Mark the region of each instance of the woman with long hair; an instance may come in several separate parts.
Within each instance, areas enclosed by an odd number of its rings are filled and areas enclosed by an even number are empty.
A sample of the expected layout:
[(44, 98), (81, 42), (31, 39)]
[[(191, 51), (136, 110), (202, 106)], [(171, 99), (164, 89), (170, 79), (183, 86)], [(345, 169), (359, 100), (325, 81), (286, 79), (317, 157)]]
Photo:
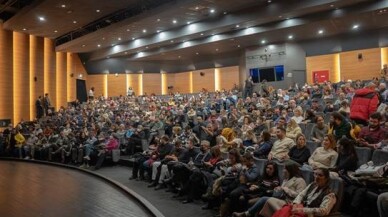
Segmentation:
[(299, 164), (299, 165), (303, 165), (306, 161), (307, 162), (310, 156), (310, 151), (306, 146), (306, 139), (304, 135), (302, 134), (298, 134), (296, 137), (296, 145), (291, 148), (288, 154), (291, 160)]
[(308, 165), (312, 167), (312, 169), (321, 168), (334, 168), (336, 164), (338, 156), (338, 154), (335, 150), (336, 148), (336, 144), (334, 136), (330, 134), (325, 136), (322, 143), (322, 147), (318, 147), (313, 153), (309, 159), (308, 161)]

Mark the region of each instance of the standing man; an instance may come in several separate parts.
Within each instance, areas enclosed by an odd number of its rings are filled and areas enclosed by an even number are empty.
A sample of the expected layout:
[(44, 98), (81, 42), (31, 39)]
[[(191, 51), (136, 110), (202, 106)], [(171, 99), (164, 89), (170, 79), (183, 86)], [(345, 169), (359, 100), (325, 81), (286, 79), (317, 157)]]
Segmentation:
[(89, 100), (94, 100), (94, 87), (91, 87), (89, 91)]
[(38, 99), (37, 99), (35, 104), (36, 108), (36, 117), (38, 120), (43, 117), (44, 113), (44, 110), (42, 101), (42, 97), (40, 96), (39, 95)]
[(44, 100), (43, 99), (44, 103), (44, 108), (46, 116), (49, 114), (49, 110), (51, 106), (51, 102), (49, 96), (49, 94), (47, 93), (45, 93)]
[(375, 91), (376, 85), (372, 82), (370, 82), (367, 86), (367, 87), (357, 90), (351, 102), (350, 111), (350, 118), (354, 121), (359, 124), (366, 125), (368, 124), (368, 120), (371, 114), (377, 111), (377, 109), (379, 105), (379, 94)]
[(247, 97), (251, 97), (253, 92), (253, 84), (252, 77), (250, 76), (246, 79), (245, 84), (245, 90), (244, 95), (245, 99)]

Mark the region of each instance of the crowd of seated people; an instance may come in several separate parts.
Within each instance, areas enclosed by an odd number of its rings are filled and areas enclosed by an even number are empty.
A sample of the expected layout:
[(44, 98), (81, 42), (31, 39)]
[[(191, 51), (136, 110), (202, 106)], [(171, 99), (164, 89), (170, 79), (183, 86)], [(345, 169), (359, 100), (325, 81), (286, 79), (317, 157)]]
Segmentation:
[[(83, 104), (77, 102), (32, 122), (22, 122), (4, 129), (1, 135), (0, 156), (53, 161), (72, 164), (86, 168), (98, 169), (108, 157), (117, 158), (117, 153), (130, 155), (134, 162), (130, 179), (149, 181), (149, 186), (158, 190), (165, 188), (186, 203), (201, 199), (207, 202), (203, 209), (218, 207), (220, 216), (253, 216), (258, 213), (263, 216), (271, 216), (283, 204), (295, 204), (291, 212), (302, 212), (306, 214), (326, 215), (330, 213), (336, 202), (335, 191), (329, 187), (330, 179), (346, 176), (348, 171), (354, 171), (359, 166), (355, 147), (388, 151), (385, 123), (387, 119), (385, 100), (380, 94), (386, 94), (385, 83), (379, 84), (378, 79), (370, 82), (349, 82), (317, 84), (277, 91), (260, 91), (243, 98), (234, 90), (211, 93), (204, 91), (198, 94), (185, 95), (179, 94), (164, 96), (122, 96), (115, 98), (96, 97)], [(372, 87), (380, 87), (374, 91), (382, 103), (373, 111), (367, 110), (359, 104), (352, 105), (352, 96), (362, 98), (359, 91), (367, 88), (369, 94)], [(355, 122), (351, 119), (353, 112), (359, 113), (364, 111), (368, 113), (368, 119)], [(314, 179), (301, 179), (300, 172), (307, 171)], [(362, 103), (376, 103), (368, 99), (358, 100)], [(264, 166), (259, 167), (257, 162), (265, 162)], [(285, 195), (276, 197), (280, 190)]]

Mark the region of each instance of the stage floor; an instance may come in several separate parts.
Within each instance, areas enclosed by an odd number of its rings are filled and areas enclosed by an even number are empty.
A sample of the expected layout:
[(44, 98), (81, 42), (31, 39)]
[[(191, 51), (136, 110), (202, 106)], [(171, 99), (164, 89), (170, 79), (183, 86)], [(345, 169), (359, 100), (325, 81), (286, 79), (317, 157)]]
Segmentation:
[(0, 161), (0, 216), (5, 217), (106, 217), (110, 216), (115, 217), (141, 217), (152, 216), (152, 214), (138, 202), (123, 191), (111, 184), (91, 175), (76, 170), (53, 166), (33, 163), (13, 161)]

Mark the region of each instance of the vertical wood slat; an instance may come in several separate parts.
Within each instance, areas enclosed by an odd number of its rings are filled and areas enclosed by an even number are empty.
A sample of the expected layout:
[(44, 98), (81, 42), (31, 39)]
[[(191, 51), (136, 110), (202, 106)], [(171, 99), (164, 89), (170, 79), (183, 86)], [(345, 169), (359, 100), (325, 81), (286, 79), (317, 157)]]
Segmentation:
[(51, 101), (52, 106), (57, 107), (54, 109), (58, 109), (56, 103), (56, 57), (54, 48), (54, 44), (52, 40), (47, 38), (44, 38), (44, 92), (49, 94), (49, 97)]
[(157, 73), (145, 73), (141, 76), (143, 76), (143, 90), (144, 94), (146, 93), (149, 95), (153, 94), (160, 95), (161, 93), (161, 74)]
[(13, 42), (12, 44), (13, 33), (10, 31), (4, 30), (2, 26), (4, 25), (0, 21), (0, 119), (13, 119), (13, 54), (12, 56), (13, 50)]
[[(214, 69), (203, 69), (205, 70), (201, 70), (193, 71), (193, 92), (195, 93), (200, 92), (204, 87), (207, 91), (211, 92), (215, 92), (215, 88)], [(201, 72), (205, 73), (203, 74), (205, 75), (201, 76)]]
[(14, 73), (13, 82), (13, 90), (14, 94), (13, 98), (14, 104), (14, 123), (18, 123), (22, 120), (30, 120), (30, 81), (29, 58), (29, 35), (21, 33), (13, 32), (13, 75)]
[(111, 97), (116, 97), (121, 95), (125, 96), (126, 94), (126, 75), (124, 74), (120, 74), (116, 76), (112, 74), (110, 75), (108, 75), (108, 96)]
[(31, 106), (31, 117), (32, 119), (36, 118), (36, 108), (35, 103), (36, 99), (40, 96), (44, 97), (44, 42), (44, 38), (30, 35), (30, 46), (29, 50), (30, 54), (30, 75), (31, 103), (30, 108)]
[(239, 85), (239, 67), (237, 66), (231, 66), (233, 67), (229, 67), (219, 68), (220, 72), (220, 77), (219, 75), (220, 83), (220, 88), (222, 89), (229, 90), (233, 88), (235, 84), (238, 85)]
[[(350, 79), (353, 80), (361, 79), (362, 80), (368, 80), (374, 77), (380, 77), (381, 61), (381, 52), (380, 48), (374, 48), (372, 49), (358, 50), (354, 51), (344, 52), (340, 53), (340, 61), (341, 77), (346, 80)], [(360, 54), (362, 55), (362, 59), (359, 59), (358, 56)]]
[(66, 53), (60, 52), (56, 52), (56, 99), (57, 101), (56, 106), (58, 110), (62, 105), (66, 107), (67, 101), (67, 94), (68, 96), (67, 89), (67, 76), (66, 72), (67, 66), (66, 68), (67, 62), (67, 58)]

